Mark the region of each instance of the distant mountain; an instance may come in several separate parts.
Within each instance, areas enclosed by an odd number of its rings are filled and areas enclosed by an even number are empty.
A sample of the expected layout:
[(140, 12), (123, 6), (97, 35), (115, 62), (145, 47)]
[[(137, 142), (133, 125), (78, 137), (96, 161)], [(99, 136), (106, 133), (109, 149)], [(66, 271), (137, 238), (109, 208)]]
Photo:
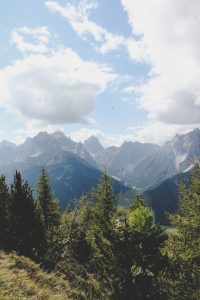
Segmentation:
[(66, 137), (64, 133), (60, 132), (52, 133), (54, 134), (49, 134), (45, 132), (41, 132), (36, 136), (32, 138), (27, 138), (24, 144), (17, 147), (15, 154), (14, 162), (20, 161), (24, 161), (26, 159), (30, 158), (39, 157), (44, 154), (48, 157), (48, 153), (59, 153), (59, 151), (66, 151), (75, 154), (81, 158), (85, 160), (90, 164), (95, 167), (97, 167), (96, 163), (90, 154), (86, 150), (82, 143), (77, 143), (73, 141), (68, 137)]
[(189, 185), (190, 181), (191, 169), (190, 171), (178, 174), (173, 177), (166, 180), (156, 187), (152, 189), (148, 190), (143, 193), (143, 197), (149, 204), (152, 208), (155, 214), (155, 221), (163, 225), (169, 225), (169, 221), (168, 216), (167, 214), (171, 213), (175, 213), (178, 210), (180, 194), (179, 195), (179, 190), (178, 186), (181, 181), (185, 182), (186, 185)]
[(153, 144), (134, 142), (125, 142), (119, 147), (118, 151), (114, 152), (113, 158), (110, 162), (109, 167), (111, 174), (117, 176), (117, 177), (126, 179), (126, 178), (132, 170), (133, 171), (136, 166), (137, 165), (147, 157), (156, 152), (159, 148), (160, 147), (154, 144)]
[(15, 151), (17, 147), (16, 145), (5, 140), (1, 142), (0, 143), (0, 165), (2, 161), (2, 163), (8, 163), (13, 159), (15, 152)]
[[(93, 186), (97, 184), (101, 176), (101, 172), (98, 168), (96, 163), (90, 154), (88, 153), (83, 144), (77, 143), (66, 137), (63, 133), (59, 132), (52, 134), (48, 134), (43, 132), (32, 138), (28, 138), (25, 143), (19, 146), (12, 147), (12, 153), (7, 160), (0, 158), (0, 173), (6, 175), (10, 183), (12, 182), (14, 173), (17, 170), (21, 172), (24, 177), (34, 189), (37, 177), (41, 166), (44, 166), (50, 177), (54, 194), (60, 201), (60, 207), (65, 208), (69, 201), (79, 197), (83, 194), (88, 192)], [(113, 179), (113, 185), (116, 192), (125, 192), (129, 190), (129, 188), (124, 186), (121, 182)]]
[(101, 154), (104, 150), (104, 148), (99, 141), (97, 137), (93, 136), (91, 136), (91, 137), (86, 140), (85, 139), (84, 145), (87, 151), (91, 154), (96, 157), (97, 156)]
[(86, 140), (84, 144), (87, 150), (92, 154), (96, 161), (96, 162), (101, 169), (103, 168), (109, 171), (111, 175), (120, 178), (126, 179), (130, 172), (134, 169), (136, 165), (142, 161), (147, 157), (156, 152), (159, 148), (159, 146), (154, 144), (134, 142), (125, 142), (119, 147), (112, 146), (105, 149), (102, 146), (99, 141), (96, 137), (92, 137)]
[(188, 168), (191, 164), (192, 160), (200, 155), (200, 130), (196, 128), (195, 130), (186, 134), (182, 135), (176, 135), (174, 139), (164, 144), (160, 149), (150, 156), (145, 159), (135, 167), (128, 177), (125, 176), (120, 179), (127, 181), (129, 185), (147, 189), (151, 187), (159, 184), (166, 179), (172, 177), (177, 174), (182, 172)]

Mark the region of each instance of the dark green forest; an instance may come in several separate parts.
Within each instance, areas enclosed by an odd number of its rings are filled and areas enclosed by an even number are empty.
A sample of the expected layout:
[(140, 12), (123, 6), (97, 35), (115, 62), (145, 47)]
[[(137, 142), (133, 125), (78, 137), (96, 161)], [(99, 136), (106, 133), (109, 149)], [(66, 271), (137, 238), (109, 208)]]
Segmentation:
[(25, 256), (40, 264), (42, 268), (48, 272), (54, 272), (69, 282), (74, 294), (73, 299), (83, 299), (87, 300), (100, 299), (104, 300), (111, 299), (115, 300), (148, 299), (156, 300), (173, 299), (182, 300), (200, 299), (200, 165), (196, 162), (196, 167), (191, 176), (191, 184), (188, 188), (181, 182), (179, 186), (180, 196), (179, 210), (174, 214), (168, 216), (171, 224), (171, 229), (164, 228), (154, 222), (154, 214), (150, 207), (138, 195), (128, 209), (117, 208), (118, 195), (113, 192), (111, 177), (104, 173), (98, 185), (87, 194), (76, 200), (64, 211), (59, 210), (59, 202), (52, 193), (49, 177), (45, 169), (41, 169), (36, 186), (34, 196), (28, 182), (24, 181), (19, 172), (15, 173), (13, 183), (8, 187), (5, 176), (0, 176), (0, 248), (6, 253), (16, 252), (19, 256)]

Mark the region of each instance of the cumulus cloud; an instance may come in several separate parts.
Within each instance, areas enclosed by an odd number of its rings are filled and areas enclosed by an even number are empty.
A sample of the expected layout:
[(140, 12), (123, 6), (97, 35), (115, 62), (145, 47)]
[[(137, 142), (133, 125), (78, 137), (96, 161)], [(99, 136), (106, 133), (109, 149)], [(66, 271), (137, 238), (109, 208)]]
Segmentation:
[(95, 105), (97, 96), (105, 90), (109, 82), (113, 81), (117, 77), (109, 69), (94, 62), (86, 61), (82, 60), (72, 49), (64, 49), (59, 51), (55, 51), (49, 55), (30, 55), (22, 59), (18, 59), (15, 63), (0, 70), (0, 88), (1, 92), (0, 99), (0, 107), (4, 107), (9, 111), (13, 112), (20, 117), (23, 116), (29, 120), (38, 120), (52, 124), (81, 123), (85, 124), (89, 122), (86, 118), (87, 114), (91, 112)]
[[(190, 1), (186, 0), (121, 0), (122, 4), (127, 12), (130, 24), (132, 28), (133, 34), (138, 36), (137, 40), (129, 39), (127, 45), (130, 57), (134, 62), (148, 63), (151, 67), (150, 78), (148, 82), (140, 86), (137, 90), (142, 95), (139, 98), (139, 103), (149, 114), (149, 118), (157, 124), (156, 122), (162, 122), (166, 124), (170, 124), (186, 126), (196, 124), (196, 126), (200, 124), (200, 50), (199, 52), (200, 38), (199, 32), (200, 24), (200, 16), (198, 13), (200, 10), (200, 4), (199, 0)], [(132, 91), (129, 88), (126, 92)], [(170, 127), (164, 127), (168, 130)]]
[(74, 5), (71, 3), (67, 3), (66, 6), (63, 6), (54, 1), (46, 1), (45, 4), (52, 12), (58, 12), (62, 16), (68, 20), (73, 29), (81, 38), (85, 39), (89, 37), (92, 37), (96, 43), (96, 48), (100, 53), (104, 54), (112, 50), (116, 50), (125, 46), (126, 44), (126, 39), (121, 35), (113, 34), (108, 31), (104, 28), (100, 26), (93, 21), (90, 20), (91, 11), (97, 8), (97, 3), (92, 1), (82, 0), (84, 1), (80, 1), (78, 5)]
[[(47, 45), (49, 41), (50, 34), (47, 27), (45, 26), (34, 28), (30, 28), (26, 26), (23, 26), (25, 27), (16, 28), (12, 31), (10, 41), (11, 44), (15, 44), (18, 50), (22, 52), (23, 52), (43, 53), (48, 52), (48, 49)], [(28, 42), (26, 38), (32, 38), (32, 42)]]

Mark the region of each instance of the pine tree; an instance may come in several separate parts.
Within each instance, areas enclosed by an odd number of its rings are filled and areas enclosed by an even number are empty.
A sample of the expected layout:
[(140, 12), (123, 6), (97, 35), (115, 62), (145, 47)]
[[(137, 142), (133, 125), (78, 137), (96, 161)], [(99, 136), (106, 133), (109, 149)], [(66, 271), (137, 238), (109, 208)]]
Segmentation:
[(48, 265), (54, 264), (54, 247), (56, 247), (57, 239), (56, 237), (57, 235), (60, 224), (60, 219), (61, 215), (58, 206), (58, 201), (53, 196), (48, 176), (44, 168), (42, 168), (39, 175), (38, 180), (36, 187), (36, 203), (37, 213), (42, 224), (44, 229), (44, 238), (46, 246), (46, 249), (44, 249), (45, 257), (46, 262), (50, 264)]
[(30, 256), (34, 256), (34, 253), (36, 249), (37, 234), (36, 229), (36, 221), (34, 201), (32, 194), (32, 191), (30, 187), (27, 182), (24, 183), (19, 172), (16, 171), (14, 178), (13, 184), (11, 186), (11, 217), (12, 215), (11, 223), (11, 227), (12, 231), (11, 235), (12, 249), (13, 249), (24, 255)]
[(60, 217), (60, 213), (58, 207), (58, 202), (53, 196), (50, 184), (48, 175), (45, 170), (46, 169), (42, 168), (39, 175), (38, 180), (36, 187), (36, 206), (43, 222), (46, 230), (48, 231), (51, 227), (57, 226), (59, 225)]
[(175, 214), (170, 216), (171, 223), (175, 230), (169, 236), (164, 250), (167, 254), (169, 259), (169, 266), (163, 279), (163, 286), (168, 289), (169, 299), (177, 299), (184, 300), (195, 299), (194, 295), (200, 291), (200, 165), (198, 161), (195, 165), (195, 170), (192, 175), (190, 184), (188, 187), (183, 183), (180, 184), (180, 195), (179, 211)]
[(9, 189), (6, 183), (6, 179), (5, 176), (1, 176), (0, 179), (0, 247), (4, 249), (9, 249), (10, 247), (10, 224), (11, 220), (10, 194)]
[(117, 288), (116, 285), (116, 268), (114, 248), (115, 231), (114, 230), (114, 217), (116, 210), (116, 196), (113, 191), (112, 185), (112, 181), (111, 177), (104, 173), (97, 187), (93, 189), (89, 198), (88, 208), (85, 213), (86, 218), (85, 222), (87, 221), (88, 225), (86, 231), (86, 239), (89, 246), (91, 250), (90, 259), (90, 266), (89, 271), (93, 272), (98, 274), (97, 277), (101, 284), (102, 293), (114, 295)]

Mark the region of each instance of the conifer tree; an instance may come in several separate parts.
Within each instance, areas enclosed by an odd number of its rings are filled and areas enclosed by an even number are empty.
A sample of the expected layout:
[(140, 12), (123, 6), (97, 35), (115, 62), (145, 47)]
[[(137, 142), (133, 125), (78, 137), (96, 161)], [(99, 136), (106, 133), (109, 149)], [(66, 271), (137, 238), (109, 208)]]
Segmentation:
[(49, 264), (53, 264), (54, 258), (54, 247), (56, 246), (57, 240), (56, 235), (57, 235), (60, 223), (60, 219), (61, 215), (58, 206), (58, 201), (53, 196), (50, 184), (48, 175), (44, 168), (42, 168), (39, 175), (38, 180), (36, 187), (36, 203), (37, 213), (42, 224), (43, 224), (44, 234), (44, 238), (46, 246), (46, 250), (44, 250), (45, 255), (45, 259)]
[(6, 179), (5, 176), (2, 175), (0, 178), (0, 247), (4, 249), (9, 249), (10, 239), (10, 224), (11, 220), (10, 194), (9, 189), (6, 183)]
[(29, 256), (34, 256), (36, 245), (37, 236), (36, 227), (36, 222), (34, 202), (31, 189), (27, 182), (23, 183), (20, 173), (16, 171), (14, 178), (13, 184), (11, 186), (11, 217), (12, 215), (11, 223), (11, 227), (12, 231), (11, 233), (12, 249), (16, 250), (22, 254)]
[(111, 177), (104, 173), (97, 187), (93, 189), (89, 198), (91, 205), (88, 206), (87, 219), (90, 219), (88, 227), (86, 231), (86, 239), (89, 244), (91, 251), (90, 271), (94, 272), (98, 272), (98, 278), (102, 285), (102, 292), (114, 294), (116, 289), (116, 267), (114, 249), (114, 241), (115, 237), (114, 226), (114, 220), (113, 218), (116, 211), (116, 196), (113, 191), (112, 185), (112, 181)]
[(53, 196), (50, 184), (48, 175), (44, 168), (42, 168), (39, 175), (38, 180), (36, 187), (36, 206), (43, 222), (46, 230), (48, 231), (51, 227), (57, 226), (59, 225), (60, 217), (60, 213), (58, 207), (58, 201)]
[[(169, 266), (163, 279), (163, 288), (166, 288), (170, 299), (178, 299), (183, 300), (196, 299), (200, 299), (200, 221), (200, 166), (199, 162), (195, 162), (195, 169), (191, 177), (191, 181), (189, 186), (187, 186), (182, 182), (180, 185), (180, 196), (179, 211), (175, 214), (170, 216), (171, 223), (175, 230), (169, 235), (164, 251), (167, 253), (169, 260)], [(199, 294), (199, 298), (195, 298), (195, 294)]]
[(149, 299), (156, 300), (165, 299), (161, 289), (159, 287), (159, 278), (162, 267), (165, 265), (165, 257), (162, 256), (161, 251), (165, 238), (163, 231), (161, 228), (153, 223), (153, 212), (138, 195), (131, 205), (128, 211), (126, 210), (118, 210), (116, 218), (116, 240), (115, 247), (117, 272), (118, 288), (117, 294), (120, 299), (128, 300), (135, 299)]

